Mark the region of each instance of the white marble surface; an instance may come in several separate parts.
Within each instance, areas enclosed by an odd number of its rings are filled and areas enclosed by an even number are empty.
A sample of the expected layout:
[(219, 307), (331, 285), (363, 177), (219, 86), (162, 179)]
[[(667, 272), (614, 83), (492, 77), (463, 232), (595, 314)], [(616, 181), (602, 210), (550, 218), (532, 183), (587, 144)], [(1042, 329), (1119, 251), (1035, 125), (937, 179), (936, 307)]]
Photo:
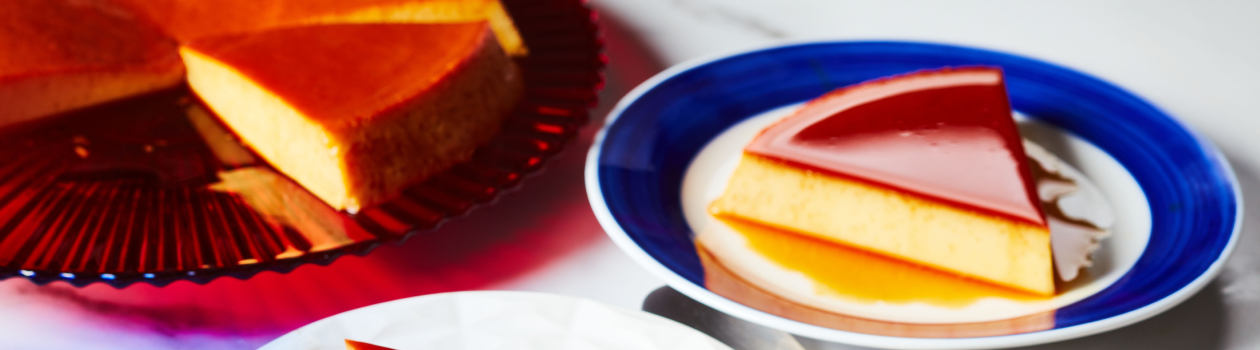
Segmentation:
[[(1010, 52), (1057, 63), (1108, 80), (1148, 99), (1216, 143), (1232, 162), (1242, 184), (1245, 200), (1250, 203), (1243, 238), (1221, 277), (1187, 302), (1157, 317), (1123, 329), (1081, 339), (1032, 348), (1039, 349), (1260, 349), (1260, 220), (1260, 84), (1260, 1), (1003, 1), (701, 0), (592, 0), (595, 7), (639, 37), (645, 47), (667, 66), (686, 60), (787, 41), (812, 40), (907, 40), (957, 44)], [(817, 349), (848, 349), (852, 347), (810, 342), (805, 345)], [(616, 66), (619, 57), (612, 55), (611, 63)]]

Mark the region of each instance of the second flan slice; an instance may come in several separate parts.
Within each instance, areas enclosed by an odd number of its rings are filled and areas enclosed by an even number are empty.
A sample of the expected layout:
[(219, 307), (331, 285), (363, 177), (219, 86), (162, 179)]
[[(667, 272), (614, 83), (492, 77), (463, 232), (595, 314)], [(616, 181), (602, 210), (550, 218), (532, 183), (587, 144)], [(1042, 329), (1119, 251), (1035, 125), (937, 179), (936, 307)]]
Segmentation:
[(747, 148), (723, 195), (711, 205), (711, 211), (718, 216), (750, 221), (1040, 295), (1053, 295), (1054, 287), (1049, 232), (1011, 112), (1001, 71), (995, 68), (969, 67), (919, 72), (860, 84), (834, 91), (806, 104), (802, 110), (764, 130)]
[(474, 149), (495, 136), (504, 117), (511, 111), (524, 90), (515, 65), (498, 44), (487, 22), (452, 24), (352, 24), (308, 26), (201, 39), (186, 44), (179, 50), (187, 68), (189, 85), (242, 140), (280, 170), (333, 207), (351, 211), (382, 202), (409, 184), (420, 181), (470, 157)]

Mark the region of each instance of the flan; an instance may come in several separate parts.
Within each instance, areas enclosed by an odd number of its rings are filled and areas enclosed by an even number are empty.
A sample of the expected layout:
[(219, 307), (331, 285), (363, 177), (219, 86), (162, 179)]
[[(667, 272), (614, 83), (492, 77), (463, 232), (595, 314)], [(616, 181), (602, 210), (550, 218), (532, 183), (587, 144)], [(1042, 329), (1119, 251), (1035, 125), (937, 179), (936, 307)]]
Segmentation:
[(101, 0), (0, 0), (0, 126), (12, 124), (175, 86), (183, 80), (183, 70), (174, 42), (166, 38), (155, 26), (137, 18), (112, 3)]
[(191, 88), (240, 138), (269, 163), (333, 207), (353, 212), (362, 207), (379, 203), (400, 192), (402, 188), (468, 159), (476, 147), (490, 140), (522, 94), (523, 86), (515, 65), (500, 46), (487, 22), (442, 24), (345, 24), (302, 26), (244, 34), (204, 38), (189, 42), (180, 48)]
[(116, 0), (159, 24), (167, 33), (182, 42), (213, 36), (247, 33), (271, 29), (319, 24), (360, 23), (455, 23), (485, 21), (489, 23), (502, 47), (513, 56), (524, 56), (527, 51), (520, 36), (507, 12), (498, 0), (218, 0)]
[(1001, 71), (995, 68), (971, 67), (923, 71), (839, 89), (807, 103), (797, 112), (762, 131), (745, 149), (741, 160), (722, 195), (710, 205), (710, 212), (719, 217), (758, 224), (1038, 295), (1054, 295), (1055, 289), (1049, 230), (1008, 101)]
[(389, 348), (364, 342), (355, 341), (347, 339), (346, 338), (345, 342), (347, 350), (394, 350), (393, 348)]

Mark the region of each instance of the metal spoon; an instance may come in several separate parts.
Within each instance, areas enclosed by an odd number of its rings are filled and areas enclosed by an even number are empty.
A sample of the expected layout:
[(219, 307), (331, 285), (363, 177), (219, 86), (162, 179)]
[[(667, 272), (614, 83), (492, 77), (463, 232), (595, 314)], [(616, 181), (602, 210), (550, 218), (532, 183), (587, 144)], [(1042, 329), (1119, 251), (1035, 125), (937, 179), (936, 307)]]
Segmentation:
[(791, 334), (751, 323), (725, 314), (700, 303), (666, 286), (658, 289), (649, 294), (644, 301), (642, 310), (659, 315), (692, 327), (716, 339), (737, 350), (806, 350)]

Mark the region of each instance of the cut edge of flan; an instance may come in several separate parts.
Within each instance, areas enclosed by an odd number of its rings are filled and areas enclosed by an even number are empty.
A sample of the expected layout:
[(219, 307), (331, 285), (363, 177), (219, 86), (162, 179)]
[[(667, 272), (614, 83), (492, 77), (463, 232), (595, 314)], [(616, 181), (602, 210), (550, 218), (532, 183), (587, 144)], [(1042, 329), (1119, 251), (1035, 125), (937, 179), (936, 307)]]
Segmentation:
[[(12, 0), (0, 6), (5, 12), (0, 16), (6, 23), (0, 30), (0, 42), (10, 57), (0, 57), (0, 108), (0, 126), (24, 122), (178, 86), (183, 81), (184, 71), (177, 54), (175, 42), (163, 36), (155, 24), (134, 17), (123, 9), (102, 0), (69, 1), (65, 0)], [(58, 13), (65, 16), (51, 16), (48, 12)]]
[(0, 127), (34, 120), (176, 87), (183, 83), (184, 67), (175, 60), (176, 64), (162, 68), (154, 67), (123, 66), (113, 70), (63, 71), (41, 76), (0, 77), (0, 107)]
[[(516, 67), (499, 46), (485, 23), (472, 52), (450, 66), (447, 74), (435, 78), (432, 84), (403, 101), (398, 101), (380, 110), (372, 110), (352, 121), (313, 118), (310, 111), (304, 111), (235, 67), (189, 45), (180, 48), (180, 53), (186, 62), (189, 85), (228, 127), (272, 165), (336, 209), (357, 212), (360, 208), (377, 204), (401, 192), (402, 187), (422, 180), (470, 158), (475, 148), (491, 139), (523, 93), (523, 85)], [(378, 24), (335, 24), (322, 27), (389, 26)], [(394, 24), (398, 26), (440, 26), (445, 24)], [(304, 30), (310, 26), (275, 30)], [(466, 103), (471, 98), (482, 103)]]
[[(232, 67), (215, 59), (187, 47), (181, 47), (180, 52), (188, 71), (188, 82), (201, 99), (247, 144), (276, 167), (334, 208), (343, 209), (352, 206), (345, 184), (345, 177), (337, 160), (338, 153), (333, 140), (324, 128), (309, 119), (279, 96), (260, 86)], [(302, 146), (306, 149), (316, 148), (321, 152), (280, 152), (261, 146), (260, 140), (271, 138), (275, 142)], [(321, 171), (295, 171), (305, 167)], [(224, 104), (219, 101), (233, 101)]]
[[(761, 156), (744, 154), (724, 193), (710, 205), (710, 213), (722, 217), (731, 217), (810, 236), (836, 243), (1041, 295), (1054, 295), (1049, 228), (967, 210), (899, 191), (804, 169)], [(826, 212), (806, 208), (829, 208)], [(960, 239), (971, 244), (956, 244)]]

